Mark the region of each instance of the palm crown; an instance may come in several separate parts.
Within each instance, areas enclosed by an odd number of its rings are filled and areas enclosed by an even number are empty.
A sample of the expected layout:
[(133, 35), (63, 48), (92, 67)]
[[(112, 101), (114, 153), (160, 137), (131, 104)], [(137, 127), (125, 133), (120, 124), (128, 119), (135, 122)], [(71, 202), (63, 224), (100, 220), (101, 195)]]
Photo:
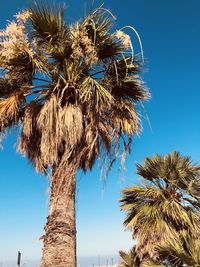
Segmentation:
[(92, 167), (98, 154), (102, 152), (110, 155), (112, 162), (115, 157), (120, 145), (120, 138), (123, 138), (124, 149), (128, 151), (132, 135), (139, 132), (139, 120), (136, 108), (136, 102), (146, 100), (149, 95), (138, 76), (140, 68), (138, 61), (132, 52), (132, 46), (130, 37), (121, 31), (112, 32), (112, 18), (108, 12), (101, 7), (92, 12), (82, 20), (73, 24), (65, 24), (64, 19), (64, 12), (62, 7), (59, 9), (36, 5), (28, 11), (24, 11), (16, 16), (16, 21), (11, 22), (1, 34), (0, 53), (1, 76), (0, 81), (0, 130), (2, 134), (7, 129), (16, 125), (20, 125), (22, 129), (20, 135), (18, 150), (23, 154), (35, 165), (36, 169), (44, 173), (51, 167), (63, 161), (79, 162), (78, 166), (85, 170)]
[(192, 235), (197, 235), (199, 232), (199, 189), (200, 183), (199, 179), (200, 167), (192, 163), (189, 157), (183, 157), (177, 152), (173, 152), (173, 153), (163, 157), (156, 155), (152, 158), (146, 158), (143, 166), (139, 164), (137, 166), (137, 173), (148, 182), (143, 186), (134, 186), (123, 190), (123, 195), (121, 200), (122, 204), (122, 209), (128, 213), (124, 223), (127, 227), (133, 229), (133, 234), (137, 241), (136, 250), (141, 259), (150, 259), (155, 260), (159, 257), (156, 251), (156, 247), (159, 243), (161, 247), (166, 241), (175, 239), (176, 237), (178, 241), (180, 235), (184, 235), (186, 231)]

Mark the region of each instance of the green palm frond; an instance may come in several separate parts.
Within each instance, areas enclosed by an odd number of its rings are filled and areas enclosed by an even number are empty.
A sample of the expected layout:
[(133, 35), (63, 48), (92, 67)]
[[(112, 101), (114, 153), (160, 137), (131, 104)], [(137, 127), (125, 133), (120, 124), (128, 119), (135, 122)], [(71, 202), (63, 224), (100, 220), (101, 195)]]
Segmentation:
[[(137, 172), (141, 177), (154, 183), (157, 185), (162, 181), (167, 185), (169, 183), (175, 187), (181, 190), (196, 190), (195, 195), (198, 195), (199, 191), (198, 191), (200, 184), (199, 178), (200, 168), (199, 166), (191, 162), (191, 159), (188, 157), (183, 157), (176, 151), (164, 157), (156, 155), (152, 158), (146, 158), (143, 166), (137, 163)], [(194, 182), (196, 186), (192, 186)]]
[(120, 252), (119, 250), (119, 254), (121, 258), (121, 260), (119, 264), (119, 267), (163, 267), (167, 266), (163, 263), (158, 263), (145, 259), (141, 260), (138, 254), (137, 253), (135, 245), (132, 249), (127, 252), (121, 250)]
[(158, 250), (160, 254), (170, 265), (175, 266), (199, 266), (200, 264), (200, 240), (197, 238), (192, 237), (187, 235), (186, 233), (186, 237), (181, 240), (171, 240), (166, 246), (160, 247), (158, 245)]
[(200, 233), (199, 225), (200, 221), (199, 204), (196, 192), (192, 194), (190, 189), (197, 185), (197, 189), (198, 191), (199, 181), (199, 166), (193, 163), (189, 157), (182, 157), (179, 153), (175, 152), (163, 157), (156, 155), (152, 158), (146, 158), (144, 164), (145, 165), (137, 165), (137, 173), (147, 181), (143, 186), (134, 186), (127, 188), (122, 191), (121, 206), (121, 210), (126, 212), (126, 217), (124, 221), (124, 225), (133, 231), (133, 237), (136, 238), (137, 243), (136, 248), (139, 256), (142, 258), (146, 255), (153, 261), (159, 259), (159, 255), (156, 249), (156, 244), (164, 245), (168, 241), (181, 238), (185, 232), (194, 237)]
[(94, 102), (95, 108), (97, 110), (101, 107), (109, 105), (112, 101), (112, 96), (110, 92), (97, 81), (91, 77), (89, 76), (82, 82), (81, 86), (80, 97), (84, 102), (87, 101)]
[(120, 252), (119, 250), (119, 254), (121, 258), (121, 263), (120, 261), (119, 267), (139, 267), (141, 263), (139, 258), (135, 249), (135, 247), (132, 248), (132, 249), (127, 252), (121, 250)]
[(89, 16), (85, 18), (82, 24), (82, 26), (87, 32), (89, 37), (94, 44), (96, 48), (97, 52), (97, 55), (100, 61), (107, 62), (112, 61), (112, 57), (116, 57), (118, 55), (122, 54), (124, 50), (124, 46), (117, 40), (116, 39), (111, 30), (111, 29), (113, 25), (113, 19), (108, 12), (105, 11), (100, 8), (97, 8), (96, 10), (92, 12)]
[(31, 22), (31, 25), (33, 28), (32, 34), (34, 38), (38, 38), (39, 42), (41, 43), (45, 42), (49, 43), (53, 45), (57, 44), (58, 45), (60, 41), (67, 38), (68, 30), (68, 29), (64, 22), (64, 6), (61, 5), (58, 10), (56, 7), (55, 3), (51, 6), (47, 4), (39, 4), (35, 3), (30, 10), (31, 14), (30, 18)]

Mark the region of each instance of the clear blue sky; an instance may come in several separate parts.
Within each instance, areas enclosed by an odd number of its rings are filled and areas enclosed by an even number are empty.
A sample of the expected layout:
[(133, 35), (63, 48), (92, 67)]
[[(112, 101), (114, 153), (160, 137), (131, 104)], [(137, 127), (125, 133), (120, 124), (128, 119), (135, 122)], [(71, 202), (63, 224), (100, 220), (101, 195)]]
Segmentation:
[[(77, 214), (78, 238), (78, 256), (114, 255), (121, 249), (128, 249), (133, 243), (130, 233), (124, 232), (122, 224), (124, 216), (119, 210), (118, 200), (120, 196), (120, 190), (124, 187), (138, 182), (134, 167), (134, 162), (142, 162), (145, 156), (152, 156), (155, 152), (163, 154), (176, 150), (192, 157), (196, 162), (200, 163), (200, 151), (199, 147), (200, 133), (200, 88), (199, 84), (200, 70), (200, 18), (199, 14), (200, 6), (200, 0), (114, 0), (104, 0), (105, 6), (111, 9), (118, 19), (116, 26), (120, 28), (125, 25), (132, 25), (137, 29), (143, 42), (146, 64), (146, 71), (143, 77), (152, 94), (152, 99), (145, 106), (151, 122), (153, 133), (149, 127), (147, 121), (143, 119), (143, 134), (133, 142), (131, 155), (127, 160), (125, 177), (123, 181), (119, 177), (118, 166), (115, 166), (107, 181), (103, 196), (102, 193), (103, 183), (100, 179), (98, 166), (90, 173), (78, 177)], [(0, 152), (0, 165), (1, 169), (0, 186), (0, 260), (14, 260), (18, 248), (23, 252), (24, 260), (38, 259), (40, 255), (41, 243), (37, 238), (43, 234), (43, 226), (46, 220), (47, 212), (47, 179), (35, 173), (32, 167), (28, 165), (26, 159), (15, 153), (16, 139), (12, 133), (4, 144), (4, 150)], [(21, 8), (28, 6), (28, 1), (18, 0), (0, 0), (0, 28), (4, 28), (6, 20), (11, 20), (13, 15)], [(67, 18), (72, 22), (83, 14), (82, 4), (83, 0), (68, 0)], [(132, 37), (137, 48), (137, 42), (135, 36)], [(96, 5), (101, 2), (96, 0)]]

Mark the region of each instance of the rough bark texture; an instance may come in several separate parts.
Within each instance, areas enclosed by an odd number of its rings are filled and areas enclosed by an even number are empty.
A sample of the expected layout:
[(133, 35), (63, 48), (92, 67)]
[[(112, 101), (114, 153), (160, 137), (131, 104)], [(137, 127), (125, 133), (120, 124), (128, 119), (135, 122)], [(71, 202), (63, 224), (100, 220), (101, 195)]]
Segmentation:
[(47, 219), (47, 223), (45, 227), (45, 235), (42, 237), (44, 244), (41, 263), (40, 267), (76, 267), (76, 233), (75, 210), (75, 196), (76, 180), (74, 166), (68, 166), (67, 169), (57, 172), (56, 168), (54, 168), (51, 179), (50, 211)]

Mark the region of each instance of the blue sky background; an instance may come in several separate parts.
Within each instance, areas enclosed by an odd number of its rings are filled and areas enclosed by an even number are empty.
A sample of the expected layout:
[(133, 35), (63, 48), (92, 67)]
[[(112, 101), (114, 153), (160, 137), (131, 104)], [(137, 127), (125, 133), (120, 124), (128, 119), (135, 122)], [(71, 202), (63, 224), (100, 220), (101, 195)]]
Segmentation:
[[(186, 155), (190, 155), (194, 161), (200, 163), (200, 151), (199, 147), (200, 133), (200, 88), (199, 84), (200, 72), (200, 18), (199, 14), (200, 6), (200, 0), (114, 0), (104, 0), (105, 7), (110, 8), (118, 18), (116, 26), (120, 28), (125, 25), (133, 25), (139, 33), (143, 43), (146, 62), (145, 73), (143, 78), (150, 89), (153, 99), (144, 105), (150, 118), (153, 133), (144, 117), (143, 122), (143, 132), (139, 138), (135, 138), (132, 147), (132, 154), (127, 159), (127, 171), (124, 175), (124, 179), (120, 178), (118, 166), (114, 167), (107, 181), (103, 195), (102, 193), (103, 183), (100, 178), (98, 165), (90, 174), (78, 176), (77, 215), (78, 241), (78, 255), (83, 257), (90, 256), (94, 257), (90, 263), (97, 263), (97, 256), (109, 255), (110, 258), (118, 253), (118, 249), (129, 249), (132, 245), (131, 233), (125, 232), (122, 225), (124, 216), (120, 211), (118, 201), (121, 189), (139, 181), (135, 173), (134, 163), (143, 161), (146, 156), (151, 156), (156, 152), (162, 154), (177, 150)], [(4, 143), (4, 148), (0, 153), (0, 241), (0, 261), (14, 260), (19, 249), (23, 254), (23, 261), (27, 263), (32, 260), (36, 260), (40, 258), (41, 242), (37, 239), (42, 235), (48, 209), (47, 192), (48, 183), (46, 178), (36, 174), (25, 158), (23, 158), (15, 152), (16, 142), (16, 137), (12, 133)], [(6, 20), (11, 20), (13, 15), (20, 9), (28, 6), (29, 1), (17, 0), (0, 0), (0, 28), (5, 27)], [(83, 14), (83, 0), (71, 0), (66, 2), (69, 7), (66, 12), (67, 19), (72, 22)], [(138, 48), (136, 36), (132, 35), (134, 45)], [(95, 1), (96, 6), (102, 1)]]

